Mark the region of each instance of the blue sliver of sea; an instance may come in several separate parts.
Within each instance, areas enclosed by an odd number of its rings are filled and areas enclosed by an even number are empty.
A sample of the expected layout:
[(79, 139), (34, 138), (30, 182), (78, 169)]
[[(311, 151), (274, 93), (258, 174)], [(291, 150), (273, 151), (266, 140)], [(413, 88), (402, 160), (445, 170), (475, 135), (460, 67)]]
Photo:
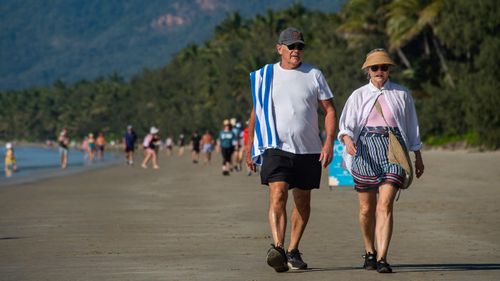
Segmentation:
[(68, 165), (66, 169), (60, 169), (60, 157), (58, 147), (19, 146), (14, 148), (17, 165), (17, 172), (11, 174), (13, 175), (7, 178), (4, 170), (5, 166), (5, 149), (0, 150), (1, 161), (0, 182), (0, 186), (21, 183), (34, 182), (38, 180), (53, 177), (63, 176), (71, 174), (101, 167), (112, 164), (117, 162), (118, 157), (115, 153), (109, 152), (105, 152), (103, 160), (94, 160), (91, 164), (88, 160), (84, 160), (84, 153), (76, 149), (70, 149), (68, 156)]

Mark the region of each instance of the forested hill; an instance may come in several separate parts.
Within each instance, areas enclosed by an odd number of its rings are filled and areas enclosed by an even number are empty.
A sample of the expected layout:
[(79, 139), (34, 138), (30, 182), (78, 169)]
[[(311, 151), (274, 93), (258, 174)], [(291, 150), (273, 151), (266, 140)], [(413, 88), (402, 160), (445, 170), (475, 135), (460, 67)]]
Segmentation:
[(194, 129), (219, 129), (223, 119), (230, 117), (246, 120), (251, 109), (251, 99), (248, 77), (249, 72), (278, 59), (275, 44), (280, 31), (290, 25), (303, 30), (307, 44), (303, 59), (321, 69), (334, 93), (334, 101), (339, 113), (351, 92), (367, 82), (360, 68), (368, 51), (374, 48), (387, 47), (399, 66), (392, 72), (391, 80), (410, 88), (415, 99), (420, 123), (420, 131), (425, 142), (435, 144), (451, 141), (465, 141), (469, 144), (493, 148), (500, 148), (500, 81), (498, 77), (500, 70), (500, 8), (496, 0), (421, 0), (417, 1), (397, 0), (351, 0), (337, 14), (309, 10), (297, 4), (280, 11), (271, 11), (252, 17), (244, 17), (234, 12), (216, 27), (211, 39), (202, 44), (192, 44), (182, 50), (165, 66), (157, 70), (144, 70), (127, 82), (115, 75), (91, 81), (83, 80), (73, 84), (58, 82), (49, 87), (4, 92), (0, 93), (0, 139), (17, 139), (40, 140), (54, 137), (62, 127), (67, 127), (73, 137), (80, 138), (90, 132), (105, 131), (108, 136), (121, 134), (126, 124), (133, 124), (142, 136), (152, 124), (160, 128), (162, 136), (190, 133)]
[[(172, 56), (189, 43), (200, 43), (212, 37), (214, 27), (219, 23), (232, 11), (238, 11), (245, 17), (263, 13), (268, 9), (282, 9), (296, 0), (237, 0), (105, 0), (0, 0), (0, 90), (19, 89), (35, 86), (48, 86), (58, 79), (67, 83), (83, 79), (92, 79), (115, 72), (122, 77), (128, 78), (146, 68), (156, 68), (168, 63)], [(343, 0), (302, 0), (304, 4), (311, 8), (331, 12), (338, 11)]]

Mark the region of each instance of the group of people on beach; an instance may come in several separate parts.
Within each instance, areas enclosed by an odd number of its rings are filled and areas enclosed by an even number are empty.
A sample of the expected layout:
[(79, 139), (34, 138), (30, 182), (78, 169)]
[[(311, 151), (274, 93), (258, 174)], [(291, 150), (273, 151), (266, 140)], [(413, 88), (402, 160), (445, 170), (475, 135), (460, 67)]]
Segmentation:
[[(333, 157), (333, 146), (337, 121), (332, 92), (321, 71), (314, 66), (301, 62), (306, 46), (302, 32), (296, 28), (288, 27), (280, 33), (276, 46), (280, 58), (279, 62), (266, 65), (260, 69), (250, 73), (250, 77), (253, 106), (248, 124), (249, 140), (245, 150), (247, 166), (254, 171), (260, 166), (261, 183), (268, 186), (269, 196), (268, 220), (271, 230), (273, 242), (267, 253), (266, 263), (278, 272), (308, 268), (298, 247), (311, 214), (311, 190), (320, 188), (321, 170), (329, 165)], [(366, 75), (369, 82), (352, 93), (344, 106), (339, 122), (338, 140), (346, 145), (343, 163), (353, 176), (359, 203), (359, 223), (364, 244), (363, 268), (389, 274), (393, 270), (388, 261), (388, 251), (393, 229), (393, 212), (395, 197), (399, 190), (405, 187), (408, 172), (388, 159), (389, 137), (393, 133), (404, 149), (415, 153), (415, 172), (417, 179), (423, 174), (424, 166), (420, 150), (422, 145), (414, 102), (411, 95), (407, 89), (389, 80), (389, 76), (395, 64), (385, 49), (377, 48), (368, 53), (361, 68)], [(285, 232), (287, 224), (286, 208), (289, 190), (292, 190), (294, 205), (291, 216), (291, 232), (289, 244), (285, 249)], [(319, 106), (324, 111), (325, 142), (320, 139), (317, 110)]]
[[(408, 177), (413, 174), (388, 158), (389, 146), (393, 134), (405, 151), (414, 151), (414, 173), (418, 179), (424, 172), (418, 121), (412, 96), (406, 88), (389, 80), (390, 74), (396, 65), (386, 50), (381, 48), (374, 49), (367, 54), (361, 67), (369, 82), (352, 92), (344, 106), (338, 123), (339, 133), (335, 136), (337, 120), (333, 94), (325, 78), (319, 69), (302, 61), (306, 46), (302, 32), (295, 28), (289, 27), (281, 32), (275, 47), (280, 58), (278, 62), (269, 64), (251, 73), (250, 78), (253, 106), (245, 128), (234, 118), (223, 120), (223, 127), (216, 138), (207, 130), (200, 136), (196, 130), (191, 134), (192, 162), (198, 164), (200, 151), (204, 154), (204, 164), (210, 164), (214, 148), (220, 151), (222, 158), (222, 175), (227, 176), (233, 171), (241, 171), (244, 156), (249, 175), (260, 167), (260, 182), (268, 187), (269, 197), (268, 220), (271, 230), (273, 243), (267, 252), (266, 263), (277, 272), (309, 268), (303, 259), (299, 246), (311, 214), (311, 191), (320, 188), (322, 170), (329, 165), (333, 157), (333, 143), (336, 138), (345, 145), (343, 164), (353, 176), (359, 204), (359, 221), (363, 244), (363, 268), (381, 273), (392, 273), (392, 268), (388, 262), (388, 253), (393, 231), (393, 219), (394, 203), (398, 191), (407, 187)], [(142, 168), (147, 168), (151, 161), (153, 169), (159, 169), (158, 160), (159, 148), (165, 148), (167, 157), (173, 155), (174, 140), (170, 135), (162, 143), (158, 128), (152, 126), (142, 142), (143, 154)], [(103, 158), (105, 143), (104, 133), (100, 133), (95, 140), (92, 133), (87, 136), (83, 146), (91, 162), (96, 152), (99, 159)], [(138, 137), (130, 124), (123, 137), (127, 165), (133, 165), (135, 148)], [(70, 142), (67, 130), (63, 128), (58, 138), (61, 167), (66, 169)], [(11, 143), (6, 145), (5, 170), (6, 174), (16, 170), (16, 161)], [(290, 240), (285, 249), (285, 234), (288, 221), (286, 207), (290, 189), (293, 197)], [(324, 142), (320, 137), (318, 121), (318, 107), (324, 112)], [(182, 134), (178, 136), (179, 156), (183, 156), (187, 138)]]
[[(88, 163), (92, 163), (96, 158), (102, 161), (104, 158), (104, 153), (106, 144), (106, 140), (103, 132), (99, 132), (96, 139), (93, 132), (84, 137), (80, 148), (84, 155), (84, 161)], [(71, 143), (67, 128), (63, 128), (59, 134), (57, 142), (59, 147), (60, 161), (61, 168), (63, 169), (67, 168), (68, 162), (68, 157), (70, 145)]]
[(243, 153), (245, 135), (240, 122), (237, 122), (236, 118), (232, 118), (230, 119), (225, 119), (223, 122), (223, 129), (219, 132), (219, 136), (217, 140), (217, 144), (220, 149), (221, 154), (222, 158), (222, 174), (226, 176), (230, 175), (230, 172), (235, 171), (242, 171)]
[[(159, 150), (165, 149), (167, 158), (173, 155), (174, 144), (176, 143), (178, 147), (178, 155), (183, 157), (187, 139), (184, 133), (180, 133), (175, 143), (172, 135), (168, 135), (166, 139), (162, 141), (157, 127), (152, 126), (142, 140), (142, 145), (143, 159), (141, 163), (141, 168), (147, 168), (150, 162), (154, 170), (159, 168), (158, 162)], [(199, 135), (196, 129), (192, 134), (190, 139), (191, 147), (191, 156), (193, 163), (198, 163), (200, 155), (198, 154), (203, 153), (204, 157), (204, 164), (211, 164), (212, 153), (216, 144), (213, 136), (209, 130), (206, 130), (203, 135)], [(93, 132), (84, 137), (79, 149), (84, 153), (84, 161), (91, 163), (96, 159), (103, 160), (105, 148), (107, 143), (103, 132), (100, 132), (95, 139)], [(130, 166), (134, 164), (134, 157), (137, 146), (138, 136), (131, 125), (127, 125), (122, 141), (125, 154), (126, 164)], [(76, 147), (75, 142), (70, 139), (67, 128), (63, 128), (59, 134), (57, 140), (60, 157), (60, 165), (63, 170), (68, 166), (68, 156), (70, 147)], [(116, 141), (111, 141), (111, 145), (115, 145)]]
[(92, 163), (96, 157), (102, 161), (104, 158), (104, 153), (106, 142), (103, 131), (99, 133), (96, 139), (93, 133), (89, 133), (87, 137), (86, 135), (83, 140), (81, 145), (81, 149), (84, 153), (84, 160), (88, 161), (88, 162)]

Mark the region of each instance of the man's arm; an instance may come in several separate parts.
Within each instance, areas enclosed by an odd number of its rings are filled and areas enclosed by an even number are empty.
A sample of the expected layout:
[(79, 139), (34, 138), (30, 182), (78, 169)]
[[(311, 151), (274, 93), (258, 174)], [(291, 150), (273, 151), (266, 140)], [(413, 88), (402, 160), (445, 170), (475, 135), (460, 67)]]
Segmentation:
[(321, 154), (319, 159), (322, 163), (323, 168), (326, 168), (331, 162), (333, 158), (333, 143), (335, 138), (334, 133), (335, 135), (336, 123), (336, 110), (333, 103), (333, 99), (329, 99), (325, 100), (319, 100), (320, 104), (325, 114), (325, 123), (326, 139), (322, 149)]
[(248, 143), (246, 147), (246, 159), (245, 159), (247, 166), (251, 171), (256, 172), (256, 166), (252, 161), (252, 151), (254, 135), (255, 123), (255, 112), (253, 107), (252, 109), (249, 120), (248, 121)]

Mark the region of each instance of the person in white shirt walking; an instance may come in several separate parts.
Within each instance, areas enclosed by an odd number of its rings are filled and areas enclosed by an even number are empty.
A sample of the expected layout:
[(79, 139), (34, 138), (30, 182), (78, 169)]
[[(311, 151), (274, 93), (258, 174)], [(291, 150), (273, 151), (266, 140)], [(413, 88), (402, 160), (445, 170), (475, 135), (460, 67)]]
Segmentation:
[[(270, 64), (250, 74), (252, 88), (253, 106), (248, 125), (249, 139), (246, 150), (246, 162), (249, 169), (256, 172), (256, 164), (261, 164), (261, 183), (269, 186), (269, 206), (268, 217), (274, 243), (267, 253), (267, 263), (279, 273), (290, 269), (304, 269), (308, 266), (302, 259), (299, 250), (299, 243), (306, 227), (310, 214), (311, 190), (320, 188), (321, 169), (327, 167), (333, 156), (333, 146), (336, 118), (336, 112), (332, 101), (333, 95), (321, 71), (312, 66), (302, 62), (305, 45), (302, 33), (295, 28), (290, 27), (281, 32), (276, 48), (281, 58), (279, 63)], [(294, 206), (291, 217), (291, 233), (290, 242), (285, 254), (284, 244), (287, 221), (286, 206), (289, 189), (293, 192)], [(326, 142), (321, 144), (317, 111), (320, 106), (325, 113)]]
[[(422, 145), (420, 139), (418, 122), (414, 103), (411, 94), (403, 87), (388, 80), (391, 69), (395, 64), (387, 52), (383, 49), (375, 49), (368, 53), (362, 68), (368, 75), (369, 83), (353, 92), (347, 101), (340, 117), (338, 139), (345, 144), (344, 162), (353, 176), (359, 202), (359, 222), (365, 245), (364, 268), (368, 270), (376, 270), (381, 273), (389, 273), (393, 270), (387, 262), (387, 254), (393, 230), (393, 205), (397, 193), (404, 183), (405, 179), (405, 172), (401, 166), (388, 161), (389, 130), (393, 132), (401, 143), (410, 151), (415, 151), (415, 171), (417, 178), (423, 174), (424, 168), (422, 157), (420, 151)], [(379, 113), (375, 105), (377, 101), (383, 114)]]

